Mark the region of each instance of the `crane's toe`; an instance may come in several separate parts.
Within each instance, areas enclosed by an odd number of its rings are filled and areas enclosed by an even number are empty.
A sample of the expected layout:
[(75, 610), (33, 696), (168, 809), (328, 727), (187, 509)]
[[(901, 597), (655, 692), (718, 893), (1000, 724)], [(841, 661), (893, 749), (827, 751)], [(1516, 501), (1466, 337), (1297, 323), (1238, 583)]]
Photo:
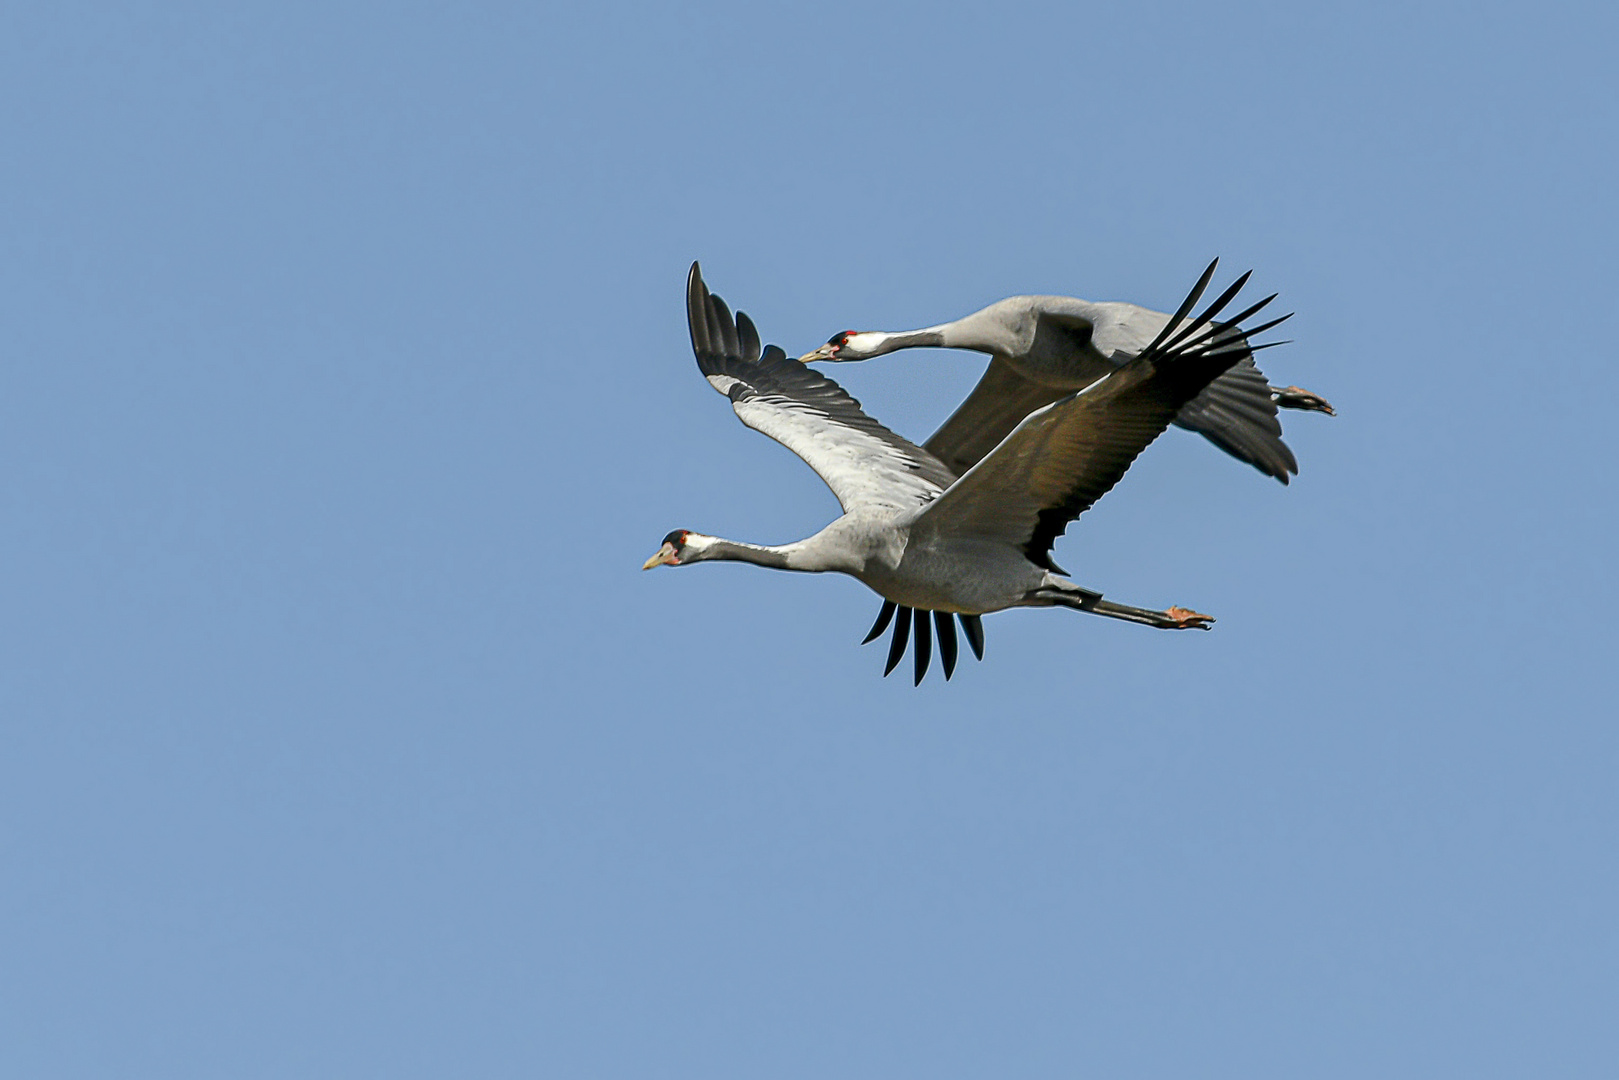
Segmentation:
[(1176, 624), (1170, 628), (1182, 629), (1210, 629), (1215, 620), (1215, 618), (1176, 606), (1173, 606), (1164, 613)]

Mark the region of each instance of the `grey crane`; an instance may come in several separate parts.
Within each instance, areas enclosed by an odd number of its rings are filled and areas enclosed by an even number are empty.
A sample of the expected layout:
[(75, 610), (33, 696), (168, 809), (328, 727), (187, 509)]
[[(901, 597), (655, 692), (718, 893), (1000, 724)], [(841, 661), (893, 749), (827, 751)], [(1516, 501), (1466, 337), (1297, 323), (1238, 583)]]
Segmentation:
[(1114, 603), (1067, 579), (1051, 558), (1052, 545), (1070, 523), (1117, 483), (1135, 459), (1202, 389), (1253, 350), (1246, 339), (1282, 322), (1280, 318), (1246, 331), (1236, 325), (1262, 310), (1269, 297), (1222, 324), (1214, 322), (1246, 281), (1246, 274), (1195, 318), (1188, 318), (1215, 272), (1212, 262), (1175, 316), (1133, 359), (1088, 385), (1032, 411), (990, 452), (960, 476), (934, 455), (877, 423), (834, 381), (790, 358), (776, 345), (763, 349), (752, 321), (708, 291), (695, 262), (688, 277), (688, 322), (699, 369), (717, 391), (727, 396), (740, 420), (795, 452), (828, 484), (844, 513), (814, 536), (779, 546), (752, 545), (682, 529), (671, 531), (642, 569), (717, 560), (741, 561), (778, 569), (850, 574), (881, 595), (886, 602), (867, 642), (895, 625), (885, 676), (895, 668), (914, 636), (916, 684), (927, 673), (935, 628), (947, 680), (957, 660), (954, 614), (976, 656), (983, 658), (982, 614), (1020, 606), (1060, 606), (1164, 629), (1208, 628), (1212, 618), (1178, 606), (1160, 611)]
[[(1170, 315), (1128, 303), (1087, 301), (1062, 296), (1015, 296), (953, 322), (907, 332), (841, 332), (799, 359), (805, 362), (865, 360), (904, 348), (927, 346), (963, 349), (991, 354), (991, 363), (970, 396), (922, 447), (959, 473), (971, 468), (1030, 413), (1088, 385), (1134, 358), (1170, 324)], [(1335, 413), (1325, 399), (1297, 387), (1272, 387), (1250, 357), (1244, 357), (1184, 405), (1174, 419), (1175, 425), (1199, 432), (1224, 451), (1284, 483), (1298, 471), (1297, 460), (1282, 439), (1277, 407)]]

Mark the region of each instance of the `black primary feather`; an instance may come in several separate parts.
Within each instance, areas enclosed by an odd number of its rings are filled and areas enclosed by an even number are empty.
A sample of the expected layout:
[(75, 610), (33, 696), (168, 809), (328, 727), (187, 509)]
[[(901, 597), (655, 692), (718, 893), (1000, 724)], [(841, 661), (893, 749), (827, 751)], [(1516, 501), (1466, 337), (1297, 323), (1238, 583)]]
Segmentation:
[[(1169, 352), (1188, 344), (1188, 339), (1201, 328), (1210, 323), (1214, 315), (1223, 310), (1247, 282), (1252, 274), (1251, 270), (1243, 274), (1200, 314), (1191, 320), (1189, 324), (1163, 345), (1163, 351)], [(1211, 334), (1224, 327), (1220, 324), (1216, 324), (1207, 331)], [(1261, 307), (1270, 301), (1273, 297), (1260, 302), (1256, 307)], [(1238, 321), (1253, 312), (1248, 312), (1232, 321)]]
[(982, 661), (984, 652), (984, 634), (980, 615), (963, 615), (957, 615), (969, 644), (977, 660)]
[(1193, 289), (1157, 336), (1149, 344), (1143, 354), (1157, 350), (1195, 306), (1211, 279), (1218, 265), (1218, 257), (1208, 265)]
[(933, 615), (945, 681), (949, 681), (955, 668), (958, 654), (955, 625), (949, 612), (935, 611)]
[[(1061, 574), (1051, 557), (1051, 548), (1072, 520), (1089, 508), (1121, 479), (1136, 455), (1176, 418), (1178, 413), (1216, 379), (1253, 352), (1244, 338), (1278, 324), (1279, 318), (1249, 332), (1232, 323), (1213, 323), (1214, 318), (1237, 294), (1230, 288), (1198, 315), (1191, 326), (1174, 335), (1172, 344), (1159, 347), (1169, 336), (1166, 329), (1150, 347), (1103, 380), (1093, 392), (1109, 396), (1123, 407), (1097, 419), (1099, 426), (1117, 426), (1120, 450), (1108, 467), (1078, 478), (1062, 500), (1038, 512), (1036, 525), (1023, 550), (1033, 564)], [(1215, 264), (1211, 264), (1170, 322), (1172, 327), (1192, 309), (1205, 288)], [(1245, 311), (1244, 315), (1259, 311), (1270, 298)], [(1278, 462), (1281, 470), (1285, 476), (1285, 462)]]
[(861, 645), (867, 644), (877, 639), (885, 630), (894, 616), (897, 607), (896, 602), (885, 600), (880, 610), (876, 620), (866, 637), (862, 640)]
[(894, 631), (884, 672), (885, 678), (893, 671), (903, 657), (908, 643), (912, 612), (910, 608), (901, 606), (897, 608)]
[(931, 660), (931, 627), (928, 611), (916, 611), (914, 617), (914, 634), (915, 638), (914, 659), (915, 678), (913, 685), (919, 686), (927, 671)]

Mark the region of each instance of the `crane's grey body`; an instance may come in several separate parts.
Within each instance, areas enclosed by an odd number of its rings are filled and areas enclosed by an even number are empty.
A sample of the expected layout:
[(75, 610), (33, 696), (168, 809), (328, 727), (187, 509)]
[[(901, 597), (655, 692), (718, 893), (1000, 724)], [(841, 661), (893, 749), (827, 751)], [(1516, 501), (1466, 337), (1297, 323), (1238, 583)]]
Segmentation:
[(1019, 550), (1007, 544), (970, 537), (942, 536), (924, 521), (926, 507), (905, 510), (869, 505), (854, 507), (808, 539), (782, 545), (752, 545), (694, 534), (688, 535), (686, 562), (721, 560), (751, 562), (771, 568), (813, 573), (838, 572), (855, 578), (889, 601), (915, 609), (979, 615), (1016, 606), (1050, 603), (1034, 596), (1042, 589), (1080, 588), (1030, 562)]
[[(954, 322), (907, 332), (844, 332), (801, 360), (861, 361), (904, 348), (931, 346), (985, 352), (993, 359), (977, 387), (924, 447), (952, 468), (964, 472), (984, 456), (1031, 411), (1090, 384), (1134, 359), (1170, 324), (1171, 315), (1125, 302), (1093, 302), (1063, 296), (1031, 295), (1006, 298)], [(1250, 358), (1245, 356), (1184, 406), (1173, 423), (1203, 435), (1225, 451), (1284, 483), (1297, 471), (1297, 460), (1282, 440), (1277, 406), (1332, 412), (1326, 401), (1297, 387), (1272, 387)]]
[(785, 569), (840, 572), (856, 578), (884, 598), (914, 609), (946, 611), (955, 614), (983, 614), (1029, 603), (1030, 594), (1043, 587), (1051, 587), (1054, 575), (1035, 566), (1010, 545), (973, 538), (942, 536), (921, 521), (926, 511), (894, 511), (883, 509), (855, 509), (832, 522), (825, 529), (797, 545), (789, 545)]
[[(688, 282), (688, 314), (698, 366), (713, 387), (728, 398), (739, 419), (793, 450), (823, 478), (845, 513), (809, 539), (778, 546), (751, 545), (683, 530), (672, 531), (646, 567), (714, 560), (744, 561), (782, 570), (847, 573), (886, 599), (874, 636), (898, 613), (889, 669), (898, 661), (914, 618), (918, 682), (926, 669), (935, 627), (948, 678), (955, 659), (954, 614), (980, 657), (983, 637), (977, 616), (1011, 607), (1060, 605), (1162, 628), (1206, 628), (1210, 618), (1179, 608), (1158, 611), (1115, 604), (1063, 577), (1049, 550), (1066, 525), (1106, 493), (1192, 396), (1250, 351), (1242, 333), (1210, 321), (1238, 293), (1245, 276), (1194, 320), (1183, 321), (1213, 275), (1212, 263), (1176, 318), (1179, 329), (1142, 344), (1141, 355), (1082, 389), (1066, 393), (1019, 418), (996, 447), (959, 475), (936, 456), (877, 423), (836, 383), (772, 346), (763, 350), (751, 320), (708, 292), (694, 263)], [(1268, 299), (1231, 320), (1235, 323), (1261, 309)]]

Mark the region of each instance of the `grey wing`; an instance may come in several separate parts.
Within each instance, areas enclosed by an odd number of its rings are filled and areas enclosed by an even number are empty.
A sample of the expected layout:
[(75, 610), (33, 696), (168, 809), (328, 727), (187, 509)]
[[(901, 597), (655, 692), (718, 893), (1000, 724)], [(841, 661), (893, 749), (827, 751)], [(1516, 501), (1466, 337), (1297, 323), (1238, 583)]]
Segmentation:
[[(1019, 296), (1003, 300), (953, 325), (952, 345), (991, 352), (993, 360), (974, 390), (924, 446), (960, 474), (966, 472), (1005, 438), (1024, 417), (1111, 372), (1120, 361), (1111, 361), (1091, 344), (1098, 318), (1110, 318), (1109, 305), (1095, 305), (1074, 298), (1051, 296)], [(1152, 339), (1150, 334), (1139, 342), (1142, 348)]]
[(1199, 433), (1220, 449), (1285, 484), (1298, 472), (1298, 463), (1292, 451), (1283, 440), (1277, 405), (1268, 381), (1250, 357), (1245, 357), (1180, 410), (1174, 422), (1177, 426)]
[[(1169, 323), (1169, 314), (1122, 302), (1090, 302), (1067, 296), (1011, 297), (974, 317), (1028, 313), (1034, 317), (1032, 335), (1021, 343), (1026, 350), (1042, 344), (1039, 354), (1048, 361), (1037, 371), (1044, 379), (1033, 380), (997, 356), (970, 395), (924, 446), (959, 474), (966, 472), (1008, 435), (1026, 415), (1086, 385), (1141, 353)], [(1296, 458), (1283, 440), (1276, 402), (1266, 379), (1249, 356), (1236, 364), (1184, 407), (1173, 422), (1200, 434), (1232, 456), (1285, 483), (1298, 469)], [(1012, 329), (996, 327), (1005, 335)]]
[(1037, 383), (1023, 377), (1005, 360), (994, 357), (976, 387), (937, 432), (924, 443), (924, 448), (959, 474), (965, 473), (997, 445), (1030, 413), (1066, 395), (1070, 391)]
[[(1212, 323), (1212, 319), (1235, 295), (1246, 275), (1191, 323), (1181, 323), (1205, 288), (1212, 266), (1173, 320), (1180, 327), (1171, 338), (1166, 330), (1136, 358), (1096, 384), (1042, 408), (1025, 418), (1007, 438), (919, 516), (915, 528), (953, 537), (966, 536), (1015, 544), (1037, 565), (1056, 571), (1049, 549), (1068, 524), (1114, 486), (1137, 457), (1205, 387), (1249, 353), (1245, 335)], [(1231, 321), (1236, 323), (1260, 310), (1268, 298)], [(1256, 334), (1275, 325), (1274, 321), (1247, 333)]]
[(708, 292), (695, 262), (688, 277), (688, 322), (697, 365), (716, 390), (728, 397), (741, 422), (777, 440), (804, 460), (828, 484), (846, 512), (859, 507), (873, 506), (904, 510), (927, 504), (953, 482), (956, 475), (929, 453), (902, 438), (863, 413), (858, 402), (833, 381), (791, 358), (774, 345), (760, 353), (760, 338), (748, 317), (739, 311), (734, 318), (722, 300)]
[[(1285, 484), (1298, 472), (1297, 459), (1283, 440), (1276, 402), (1267, 380), (1250, 356), (1241, 360), (1189, 402), (1174, 419), (1177, 426), (1199, 433), (1225, 452)], [(1170, 315), (1123, 302), (1093, 304), (1096, 329), (1093, 339), (1099, 351), (1122, 360), (1138, 354), (1169, 323)]]

